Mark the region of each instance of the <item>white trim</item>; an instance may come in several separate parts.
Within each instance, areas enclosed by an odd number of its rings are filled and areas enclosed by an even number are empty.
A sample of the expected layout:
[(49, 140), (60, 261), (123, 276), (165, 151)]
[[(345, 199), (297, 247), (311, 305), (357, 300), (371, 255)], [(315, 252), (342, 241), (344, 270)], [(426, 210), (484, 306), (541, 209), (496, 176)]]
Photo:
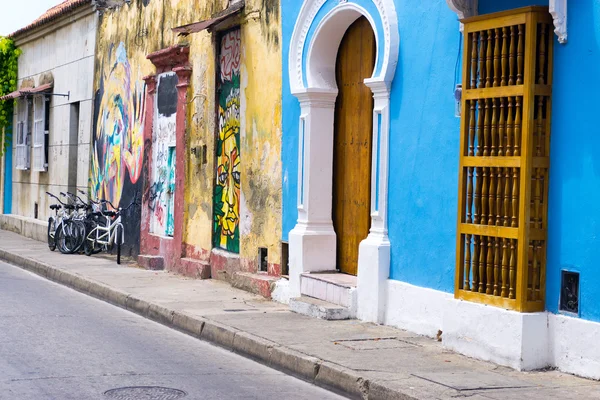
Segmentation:
[(45, 123), (46, 116), (45, 97), (44, 95), (37, 95), (33, 97), (33, 110), (34, 108), (33, 117), (34, 118), (33, 125), (33, 171), (46, 172), (47, 170), (47, 163), (45, 157), (45, 142), (46, 138)]
[[(300, 294), (300, 274), (307, 272), (334, 270), (336, 266), (336, 238), (331, 217), (333, 158), (333, 136), (335, 100), (338, 92), (335, 77), (335, 65), (339, 46), (347, 29), (357, 18), (364, 16), (368, 19), (376, 35), (377, 53), (373, 75), (364, 82), (371, 89), (374, 98), (373, 121), (373, 153), (371, 171), (371, 227), (368, 237), (360, 243), (358, 259), (358, 314), (361, 319), (382, 323), (385, 291), (383, 285), (389, 274), (390, 246), (387, 230), (387, 203), (389, 156), (389, 119), (390, 89), (398, 61), (399, 43), (398, 23), (393, 0), (372, 0), (377, 8), (379, 19), (374, 18), (368, 11), (352, 0), (341, 2), (331, 9), (319, 22), (315, 18), (326, 0), (306, 0), (301, 9), (290, 43), (289, 70), (291, 92), (299, 99), (301, 108), (300, 133), (298, 163), (298, 215), (297, 226), (289, 233), (290, 259), (290, 296), (295, 297)], [(310, 39), (305, 61), (303, 60), (305, 44)], [(317, 24), (312, 37), (307, 38), (313, 24)], [(375, 23), (380, 20), (382, 27)]]
[[(553, 23), (555, 27), (554, 32), (557, 35), (559, 43), (564, 44), (567, 42), (567, 0), (549, 0), (549, 12), (553, 18)], [(447, 5), (452, 11), (456, 13), (459, 20), (465, 18), (478, 15), (478, 0), (446, 0)], [(460, 22), (460, 31), (464, 31), (464, 26)]]
[(553, 23), (555, 27), (554, 31), (558, 38), (558, 43), (565, 44), (567, 41), (567, 0), (549, 0), (549, 12), (553, 18)]

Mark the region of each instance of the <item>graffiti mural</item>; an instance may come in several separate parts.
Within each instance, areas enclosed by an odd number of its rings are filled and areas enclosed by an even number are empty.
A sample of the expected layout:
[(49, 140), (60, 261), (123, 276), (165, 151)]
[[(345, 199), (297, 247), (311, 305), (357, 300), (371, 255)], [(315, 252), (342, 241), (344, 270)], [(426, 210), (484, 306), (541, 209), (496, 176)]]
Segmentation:
[(174, 201), (175, 193), (176, 135), (177, 85), (178, 79), (175, 73), (170, 72), (159, 75), (157, 85), (155, 122), (152, 136), (153, 146), (153, 166), (149, 206), (152, 212), (150, 229), (152, 233), (164, 236), (174, 236)]
[(228, 32), (222, 36), (219, 56), (220, 78), (218, 82), (218, 133), (216, 144), (217, 170), (213, 201), (214, 215), (213, 246), (233, 252), (239, 253), (239, 220), (240, 198), (240, 99), (240, 56), (241, 40), (240, 29)]
[[(143, 135), (145, 104), (145, 83), (135, 81), (132, 77), (132, 72), (124, 43), (117, 46), (111, 45), (100, 67), (99, 85), (95, 95), (94, 128), (92, 147), (90, 175), (90, 190), (93, 198), (107, 199), (117, 206), (127, 206), (141, 190), (143, 165)], [(126, 234), (125, 239), (130, 254), (138, 254), (139, 247), (140, 209), (133, 206), (123, 217)]]

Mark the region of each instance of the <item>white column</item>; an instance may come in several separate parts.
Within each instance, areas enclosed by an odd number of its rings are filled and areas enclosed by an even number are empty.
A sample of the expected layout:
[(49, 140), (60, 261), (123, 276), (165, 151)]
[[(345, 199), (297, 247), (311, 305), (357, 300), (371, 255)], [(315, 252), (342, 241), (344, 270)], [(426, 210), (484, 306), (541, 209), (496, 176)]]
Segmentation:
[(334, 113), (337, 90), (319, 90), (309, 89), (295, 94), (300, 101), (301, 115), (299, 123), (298, 192), (298, 218), (296, 226), (289, 234), (289, 263), (290, 297), (300, 297), (300, 275), (305, 272), (324, 271), (332, 271), (336, 269), (336, 237), (332, 221), (333, 140), (334, 132)]
[(359, 248), (357, 287), (358, 301), (357, 315), (359, 319), (379, 323), (383, 323), (386, 297), (386, 282), (389, 277), (391, 248), (388, 233), (387, 209), (388, 205), (389, 145), (389, 120), (390, 86), (388, 82), (375, 79), (366, 79), (365, 84), (372, 90), (374, 99), (373, 122), (373, 136), (371, 186), (371, 227), (368, 237), (360, 243)]

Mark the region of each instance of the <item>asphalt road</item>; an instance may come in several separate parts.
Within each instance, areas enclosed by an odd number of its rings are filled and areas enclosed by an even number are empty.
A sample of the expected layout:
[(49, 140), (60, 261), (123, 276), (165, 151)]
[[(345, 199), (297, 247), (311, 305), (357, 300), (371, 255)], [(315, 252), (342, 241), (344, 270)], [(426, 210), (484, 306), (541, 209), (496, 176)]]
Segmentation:
[[(11, 265), (0, 262), (0, 400), (40, 400), (135, 399), (139, 400), (214, 399), (342, 399), (337, 395), (259, 364), (230, 352), (192, 338), (126, 311), (48, 281)], [(171, 392), (150, 386), (176, 389), (187, 393)], [(131, 389), (111, 391), (122, 387), (140, 387)]]

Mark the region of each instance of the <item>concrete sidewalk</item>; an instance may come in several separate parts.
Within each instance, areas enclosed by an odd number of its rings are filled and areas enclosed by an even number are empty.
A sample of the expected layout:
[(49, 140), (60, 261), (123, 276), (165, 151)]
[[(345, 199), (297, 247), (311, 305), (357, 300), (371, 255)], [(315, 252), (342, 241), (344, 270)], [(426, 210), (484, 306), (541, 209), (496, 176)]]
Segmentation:
[(231, 287), (225, 283), (213, 280), (192, 280), (161, 271), (147, 271), (131, 265), (118, 266), (112, 258), (97, 256), (64, 255), (49, 251), (46, 245), (11, 232), (0, 231), (0, 259), (36, 273), (52, 280), (131, 311), (204, 340), (211, 342), (352, 398), (377, 399), (448, 399), (462, 397), (473, 399), (600, 399), (600, 382), (583, 379), (556, 371), (546, 371), (523, 373), (472, 359), (444, 350), (438, 341), (397, 329), (354, 321), (327, 321), (314, 319), (293, 313), (285, 306)]

